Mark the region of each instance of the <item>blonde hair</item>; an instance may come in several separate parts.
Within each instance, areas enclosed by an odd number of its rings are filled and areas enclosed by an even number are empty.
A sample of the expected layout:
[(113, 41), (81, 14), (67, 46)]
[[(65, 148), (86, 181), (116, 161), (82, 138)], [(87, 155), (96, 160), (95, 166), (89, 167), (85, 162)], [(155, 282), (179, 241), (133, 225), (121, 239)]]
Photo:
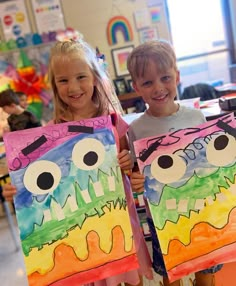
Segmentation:
[(159, 72), (165, 71), (170, 68), (174, 68), (177, 70), (176, 60), (176, 56), (174, 51), (170, 43), (164, 40), (157, 40), (153, 41), (146, 42), (133, 49), (133, 50), (129, 56), (127, 62), (127, 67), (134, 83), (138, 78), (139, 78), (144, 76), (151, 60), (154, 62)]
[[(111, 107), (115, 111), (121, 111), (118, 109), (121, 109), (119, 101), (115, 93), (113, 85), (107, 74), (98, 62), (95, 51), (85, 42), (81, 40), (79, 41), (69, 40), (62, 42), (58, 42), (52, 47), (50, 55), (49, 68), (49, 78), (54, 95), (54, 120), (57, 124), (63, 118), (68, 110), (68, 106), (63, 102), (59, 96), (56, 86), (54, 72), (53, 68), (56, 61), (60, 61), (72, 58), (82, 58), (88, 65), (94, 77), (97, 84), (94, 88), (94, 92), (92, 98), (93, 102), (97, 105), (97, 112), (94, 117), (106, 114), (108, 114)], [(72, 115), (71, 116), (71, 120), (73, 120)]]

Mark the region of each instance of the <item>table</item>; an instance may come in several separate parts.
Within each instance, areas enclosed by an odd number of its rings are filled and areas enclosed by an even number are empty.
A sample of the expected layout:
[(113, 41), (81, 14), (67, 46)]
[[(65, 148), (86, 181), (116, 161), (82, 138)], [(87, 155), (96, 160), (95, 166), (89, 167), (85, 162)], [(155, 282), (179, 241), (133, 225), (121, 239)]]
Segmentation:
[[(234, 113), (236, 117), (236, 110), (230, 111), (226, 111), (221, 109), (218, 102), (220, 100), (218, 99), (212, 99), (214, 100), (205, 101), (200, 103), (200, 108), (206, 119), (208, 121), (215, 119), (224, 115), (228, 113), (234, 112)], [(129, 114), (125, 114), (123, 117), (125, 121), (129, 124), (135, 119), (142, 115), (144, 113), (133, 113)], [(181, 101), (179, 101), (180, 103), (181, 105)]]

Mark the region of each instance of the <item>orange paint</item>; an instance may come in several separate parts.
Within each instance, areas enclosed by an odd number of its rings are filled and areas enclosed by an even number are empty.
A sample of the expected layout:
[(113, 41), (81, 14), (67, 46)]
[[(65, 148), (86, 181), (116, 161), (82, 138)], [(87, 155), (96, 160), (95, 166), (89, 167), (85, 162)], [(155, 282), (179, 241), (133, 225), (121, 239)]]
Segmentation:
[(168, 255), (164, 255), (165, 259), (166, 266), (168, 270), (172, 269), (175, 265), (179, 265), (192, 259), (200, 257), (206, 254), (206, 241), (197, 239), (207, 233), (207, 237), (211, 237), (211, 242), (208, 246), (208, 253), (212, 252), (221, 248), (225, 245), (230, 245), (236, 241), (236, 209), (233, 209), (230, 215), (228, 224), (222, 229), (217, 229), (213, 227), (206, 223), (201, 223), (195, 226), (191, 233), (191, 243), (186, 246), (182, 244), (179, 240), (174, 240), (170, 242), (169, 247)]
[[(54, 258), (55, 264), (53, 269), (45, 275), (41, 275), (37, 272), (34, 273), (28, 276), (29, 285), (36, 286), (44, 286), (51, 285), (60, 286), (60, 279), (63, 277), (63, 281), (70, 278), (70, 283), (62, 284), (61, 285), (72, 285), (73, 280), (77, 285), (81, 278), (84, 283), (88, 283), (93, 281), (99, 273), (99, 279), (102, 279), (101, 275), (107, 278), (108, 269), (117, 269), (117, 274), (125, 271), (125, 265), (133, 265), (133, 269), (137, 268), (137, 259), (134, 248), (134, 246), (130, 252), (125, 252), (124, 243), (124, 238), (122, 230), (118, 225), (112, 230), (112, 235), (114, 239), (113, 243), (113, 247), (110, 253), (104, 253), (99, 247), (99, 236), (93, 231), (89, 232), (87, 237), (89, 253), (88, 257), (84, 262), (78, 259), (72, 247), (64, 244), (62, 244), (55, 249), (55, 256)], [(87, 278), (87, 282), (83, 281)], [(103, 266), (98, 267), (99, 265)]]

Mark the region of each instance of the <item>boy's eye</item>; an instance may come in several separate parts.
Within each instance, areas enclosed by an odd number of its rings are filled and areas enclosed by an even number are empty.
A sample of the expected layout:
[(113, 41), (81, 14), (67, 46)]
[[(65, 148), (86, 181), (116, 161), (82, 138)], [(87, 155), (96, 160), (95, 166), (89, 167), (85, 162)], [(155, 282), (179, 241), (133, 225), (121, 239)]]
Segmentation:
[(150, 86), (152, 83), (152, 81), (147, 81), (142, 84), (145, 88), (145, 86)]
[(163, 76), (162, 79), (162, 81), (166, 82), (170, 80), (172, 78), (169, 76)]

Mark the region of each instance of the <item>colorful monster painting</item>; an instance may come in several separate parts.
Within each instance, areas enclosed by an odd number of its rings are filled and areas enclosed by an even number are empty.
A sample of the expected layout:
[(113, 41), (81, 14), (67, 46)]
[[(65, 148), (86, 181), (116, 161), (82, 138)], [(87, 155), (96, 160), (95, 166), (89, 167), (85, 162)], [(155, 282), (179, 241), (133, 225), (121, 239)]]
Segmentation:
[(211, 121), (193, 128), (178, 130), (170, 133), (136, 141), (134, 145), (138, 163), (141, 171), (145, 176), (145, 189), (150, 209), (161, 247), (169, 279), (173, 281), (183, 276), (209, 267), (224, 262), (236, 260), (236, 141), (236, 122), (232, 114), (217, 120)]
[(93, 119), (59, 124), (9, 133), (4, 138), (11, 179), (13, 184), (17, 186), (17, 194), (14, 201), (29, 284), (33, 286), (56, 285), (79, 285), (127, 271), (138, 267), (123, 185), (122, 176), (117, 160), (117, 150), (110, 117), (100, 117)]

